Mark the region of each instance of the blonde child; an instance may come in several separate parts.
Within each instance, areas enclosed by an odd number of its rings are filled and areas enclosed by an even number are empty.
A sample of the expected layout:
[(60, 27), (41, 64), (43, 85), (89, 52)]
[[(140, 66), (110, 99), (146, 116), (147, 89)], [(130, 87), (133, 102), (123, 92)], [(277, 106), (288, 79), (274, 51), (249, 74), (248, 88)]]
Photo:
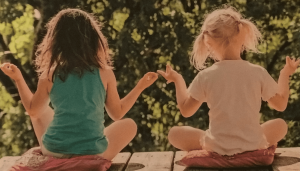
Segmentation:
[[(32, 94), (25, 82), (18, 68), (14, 65), (7, 63), (1, 64), (1, 70), (12, 79), (15, 81), (20, 94), (21, 100), (32, 121), (35, 133), (44, 155), (48, 155), (60, 158), (68, 158), (79, 155), (99, 155), (106, 159), (110, 160), (117, 154), (132, 140), (136, 133), (137, 129), (135, 122), (131, 119), (126, 119), (120, 120), (131, 108), (142, 91), (153, 83), (157, 78), (157, 74), (152, 72), (147, 73), (137, 84), (127, 96), (120, 100), (117, 90), (117, 84), (115, 76), (112, 70), (107, 41), (100, 30), (100, 26), (96, 19), (91, 15), (83, 11), (76, 9), (67, 9), (59, 12), (48, 24), (48, 29), (47, 33), (39, 47), (37, 53), (36, 65), (40, 74), (37, 91)], [(104, 125), (104, 106), (109, 115), (115, 122), (105, 128)], [(49, 107), (50, 100), (54, 110)]]
[(217, 62), (211, 66), (198, 73), (187, 90), (183, 77), (167, 65), (166, 72), (158, 71), (168, 82), (174, 82), (176, 89), (176, 96), (179, 109), (184, 117), (190, 117), (196, 112), (203, 102), (206, 102), (210, 109), (209, 114), (209, 128), (205, 131), (187, 126), (176, 126), (171, 129), (168, 135), (169, 142), (175, 147), (187, 151), (198, 149), (203, 149), (216, 152), (222, 155), (233, 155), (241, 152), (267, 148), (272, 145), (276, 145), (287, 133), (287, 125), (283, 119), (276, 119), (268, 121), (260, 125), (260, 115), (261, 99), (268, 102), (271, 107), (279, 111), (284, 111), (287, 105), (289, 94), (289, 76), (294, 73), (300, 61), (286, 57), (286, 64), (281, 71), (277, 84), (264, 68), (241, 59), (240, 55), (244, 50), (249, 51), (258, 52), (257, 47), (261, 34), (255, 25), (250, 21), (244, 18), (233, 7), (226, 7), (226, 8), (215, 10), (207, 16), (201, 29), (201, 33), (196, 39), (194, 45), (191, 60), (197, 70), (203, 69), (205, 60), (209, 56)]

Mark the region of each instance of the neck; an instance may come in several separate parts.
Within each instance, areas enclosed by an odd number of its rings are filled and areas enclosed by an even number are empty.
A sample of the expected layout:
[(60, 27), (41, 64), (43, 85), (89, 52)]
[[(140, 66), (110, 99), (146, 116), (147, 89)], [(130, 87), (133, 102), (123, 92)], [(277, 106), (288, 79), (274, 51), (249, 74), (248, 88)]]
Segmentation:
[(242, 60), (241, 56), (240, 55), (240, 49), (242, 48), (236, 48), (240, 46), (230, 45), (223, 51), (223, 54), (222, 54), (220, 59), (223, 60)]

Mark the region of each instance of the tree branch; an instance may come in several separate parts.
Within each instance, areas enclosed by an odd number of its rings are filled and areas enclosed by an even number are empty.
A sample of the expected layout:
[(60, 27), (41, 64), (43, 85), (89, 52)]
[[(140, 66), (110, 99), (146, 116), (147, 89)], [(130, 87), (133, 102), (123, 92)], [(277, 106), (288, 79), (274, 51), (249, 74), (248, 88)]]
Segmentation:
[[(29, 87), (32, 91), (36, 90), (36, 86), (35, 85), (32, 81), (32, 78), (26, 73), (21, 64), (14, 56), (10, 51), (8, 47), (4, 41), (2, 34), (0, 34), (0, 44), (3, 50), (7, 52), (2, 56), (1, 57), (1, 62), (9, 62), (17, 66), (20, 70)], [(5, 75), (1, 70), (0, 72), (0, 81), (7, 91), (7, 92), (11, 94), (11, 95), (14, 99), (16, 101), (20, 100), (20, 97), (18, 95), (18, 91), (15, 85), (10, 78)]]
[(276, 63), (276, 62), (280, 56), (280, 54), (284, 49), (292, 44), (292, 41), (290, 42), (287, 41), (282, 44), (282, 45), (276, 52), (273, 56), (273, 57), (270, 63), (268, 64), (267, 69), (267, 70), (269, 73), (272, 72)]

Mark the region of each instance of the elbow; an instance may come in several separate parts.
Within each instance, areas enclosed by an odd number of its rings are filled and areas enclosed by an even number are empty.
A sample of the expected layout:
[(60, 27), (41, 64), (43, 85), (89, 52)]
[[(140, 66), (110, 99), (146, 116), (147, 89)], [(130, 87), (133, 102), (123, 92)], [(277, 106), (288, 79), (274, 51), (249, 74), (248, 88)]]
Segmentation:
[(124, 115), (121, 109), (121, 108), (114, 107), (113, 109), (112, 107), (110, 111), (107, 107), (106, 110), (106, 111), (109, 117), (110, 118), (114, 121), (118, 121), (118, 120), (122, 119), (122, 118)]
[(123, 115), (110, 115), (110, 118), (114, 121), (116, 121), (121, 120)]
[(179, 108), (180, 111), (182, 116), (186, 118), (187, 118), (193, 115), (194, 114), (192, 114), (188, 111), (184, 110), (181, 108)]
[(31, 118), (40, 118), (43, 113), (45, 113), (46, 107), (38, 106), (39, 107), (35, 106), (31, 106), (33, 105), (31, 103), (28, 110), (27, 108), (26, 110), (28, 114)]
[(33, 110), (31, 104), (30, 104), (29, 108), (25, 108), (27, 113), (30, 117), (36, 118), (37, 116), (36, 111)]
[(32, 106), (32, 102), (30, 102), (29, 107), (29, 109), (27, 106), (27, 108), (24, 106), (26, 110), (26, 111), (30, 117), (35, 117), (36, 116), (36, 112), (33, 110)]
[(287, 106), (288, 105), (280, 105), (282, 106), (278, 106), (276, 110), (280, 112), (284, 112)]
[(117, 121), (122, 119), (122, 117), (112, 117), (110, 118), (114, 121)]
[(274, 105), (275, 104), (269, 106), (277, 111), (281, 112), (285, 111), (286, 107), (287, 109), (287, 104), (280, 104)]
[(270, 107), (280, 112), (282, 112), (286, 110), (288, 102), (288, 96), (284, 96), (278, 95), (275, 97), (271, 98), (268, 102)]
[(30, 103), (29, 109), (26, 109), (27, 112), (30, 117), (37, 118), (38, 116), (38, 111), (32, 108), (32, 106)]
[(191, 115), (186, 114), (182, 113), (181, 113), (184, 118), (187, 118), (191, 116)]
[(38, 112), (34, 110), (30, 109), (31, 110), (27, 110), (28, 115), (33, 118), (38, 118)]

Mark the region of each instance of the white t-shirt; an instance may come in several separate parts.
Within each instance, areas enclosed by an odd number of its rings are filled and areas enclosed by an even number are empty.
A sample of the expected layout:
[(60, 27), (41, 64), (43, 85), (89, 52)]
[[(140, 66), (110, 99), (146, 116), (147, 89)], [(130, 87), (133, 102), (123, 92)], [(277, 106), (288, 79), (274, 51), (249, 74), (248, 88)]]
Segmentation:
[(210, 108), (209, 115), (209, 129), (205, 131), (206, 133), (200, 142), (203, 148), (209, 151), (213, 151), (223, 155), (232, 155), (246, 151), (249, 151), (268, 148), (268, 144), (260, 124), (260, 115), (261, 99), (266, 101), (276, 94), (279, 86), (263, 67), (255, 65), (243, 60), (225, 60), (216, 63), (210, 67), (198, 73), (188, 89), (190, 96), (199, 101), (207, 102), (208, 107)]

